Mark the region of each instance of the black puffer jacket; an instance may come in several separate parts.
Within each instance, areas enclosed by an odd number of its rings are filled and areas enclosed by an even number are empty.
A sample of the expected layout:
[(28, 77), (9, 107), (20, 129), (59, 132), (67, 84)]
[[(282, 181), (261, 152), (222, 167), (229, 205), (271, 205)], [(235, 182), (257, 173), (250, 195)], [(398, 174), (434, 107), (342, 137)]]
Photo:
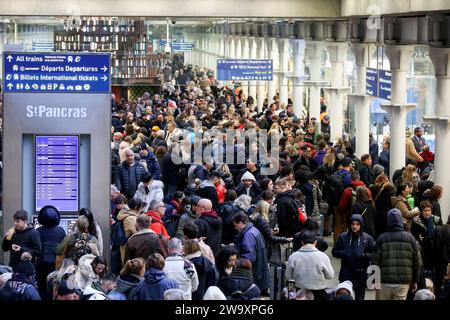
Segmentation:
[(412, 234), (404, 230), (402, 216), (400, 210), (393, 208), (388, 213), (388, 231), (384, 233), (377, 239), (373, 257), (373, 264), (379, 266), (381, 270), (381, 283), (394, 284), (410, 284), (418, 282), (422, 265), (422, 260), (417, 243)]
[(222, 220), (213, 209), (212, 211), (203, 212), (202, 215), (195, 220), (195, 223), (198, 227), (198, 237), (206, 237), (205, 243), (210, 246), (214, 254), (219, 250), (221, 244), (222, 228)]
[[(141, 178), (146, 171), (146, 170), (141, 164), (137, 162), (131, 167), (124, 161), (118, 167), (117, 175), (116, 180), (116, 186), (120, 192), (128, 198), (133, 197), (137, 189), (138, 185), (141, 181)], [(135, 175), (136, 183), (135, 188), (131, 188), (130, 183), (130, 173)]]
[(289, 190), (278, 195), (276, 200), (277, 206), (277, 217), (279, 228), (279, 236), (288, 237), (293, 237), (296, 233), (300, 231), (302, 227), (301, 223), (298, 217), (298, 207), (295, 201), (295, 195), (293, 190)]

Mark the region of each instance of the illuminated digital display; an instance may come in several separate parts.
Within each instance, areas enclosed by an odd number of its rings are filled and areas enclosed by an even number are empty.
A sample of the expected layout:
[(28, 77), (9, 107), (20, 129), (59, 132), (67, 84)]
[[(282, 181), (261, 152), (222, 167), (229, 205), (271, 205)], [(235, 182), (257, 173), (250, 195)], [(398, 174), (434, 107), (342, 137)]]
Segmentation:
[(79, 208), (79, 136), (46, 136), (40, 135), (35, 137), (35, 154), (36, 164), (35, 168), (36, 182), (36, 191), (35, 195), (36, 203), (36, 212), (46, 205), (52, 205), (62, 212), (76, 212)]

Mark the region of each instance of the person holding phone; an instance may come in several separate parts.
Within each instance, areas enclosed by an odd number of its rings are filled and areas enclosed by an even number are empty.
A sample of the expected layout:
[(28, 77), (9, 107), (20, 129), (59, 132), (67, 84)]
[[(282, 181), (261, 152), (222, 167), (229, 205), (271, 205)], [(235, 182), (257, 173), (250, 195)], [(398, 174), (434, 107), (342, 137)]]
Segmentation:
[(41, 255), (41, 243), (39, 234), (32, 224), (28, 224), (28, 213), (24, 210), (19, 210), (13, 215), (14, 223), (14, 228), (9, 229), (6, 233), (2, 245), (2, 250), (6, 252), (11, 251), (9, 264), (14, 270), (17, 266), (20, 260), (22, 253), (29, 252), (32, 256), (32, 261), (35, 265), (37, 257), (38, 259)]

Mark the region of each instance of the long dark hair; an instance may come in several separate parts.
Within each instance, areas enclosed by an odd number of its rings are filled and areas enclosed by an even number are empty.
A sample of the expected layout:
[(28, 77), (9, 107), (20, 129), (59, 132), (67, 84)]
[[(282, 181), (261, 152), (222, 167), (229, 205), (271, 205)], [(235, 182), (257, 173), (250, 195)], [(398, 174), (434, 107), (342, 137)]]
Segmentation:
[(97, 275), (101, 278), (99, 279), (103, 279), (106, 274), (108, 269), (108, 265), (105, 258), (101, 256), (96, 256), (93, 260), (91, 264), (91, 266), (94, 272), (95, 272), (95, 268), (98, 264), (102, 264), (105, 265), (105, 269), (103, 270), (101, 274)]
[(88, 219), (89, 225), (88, 230), (89, 234), (97, 238), (98, 238), (96, 226), (94, 219), (93, 214), (88, 208), (83, 208), (79, 210), (79, 216), (84, 216)]
[(233, 255), (239, 256), (239, 253), (234, 247), (230, 246), (224, 246), (218, 250), (215, 259), (216, 264), (219, 271), (219, 272), (223, 272), (226, 268), (229, 257)]

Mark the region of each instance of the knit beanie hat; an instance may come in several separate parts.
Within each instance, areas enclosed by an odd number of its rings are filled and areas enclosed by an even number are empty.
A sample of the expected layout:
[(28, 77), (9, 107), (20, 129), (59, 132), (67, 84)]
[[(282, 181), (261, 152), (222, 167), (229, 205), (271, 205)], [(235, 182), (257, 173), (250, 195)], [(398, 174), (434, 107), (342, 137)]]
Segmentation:
[(256, 181), (256, 180), (253, 174), (247, 171), (246, 171), (241, 178), (241, 181), (245, 180), (249, 180)]
[(336, 287), (335, 294), (335, 296), (340, 289), (344, 289), (347, 290), (353, 299), (354, 301), (355, 297), (355, 294), (353, 290), (353, 285), (351, 281), (347, 280), (342, 282)]

